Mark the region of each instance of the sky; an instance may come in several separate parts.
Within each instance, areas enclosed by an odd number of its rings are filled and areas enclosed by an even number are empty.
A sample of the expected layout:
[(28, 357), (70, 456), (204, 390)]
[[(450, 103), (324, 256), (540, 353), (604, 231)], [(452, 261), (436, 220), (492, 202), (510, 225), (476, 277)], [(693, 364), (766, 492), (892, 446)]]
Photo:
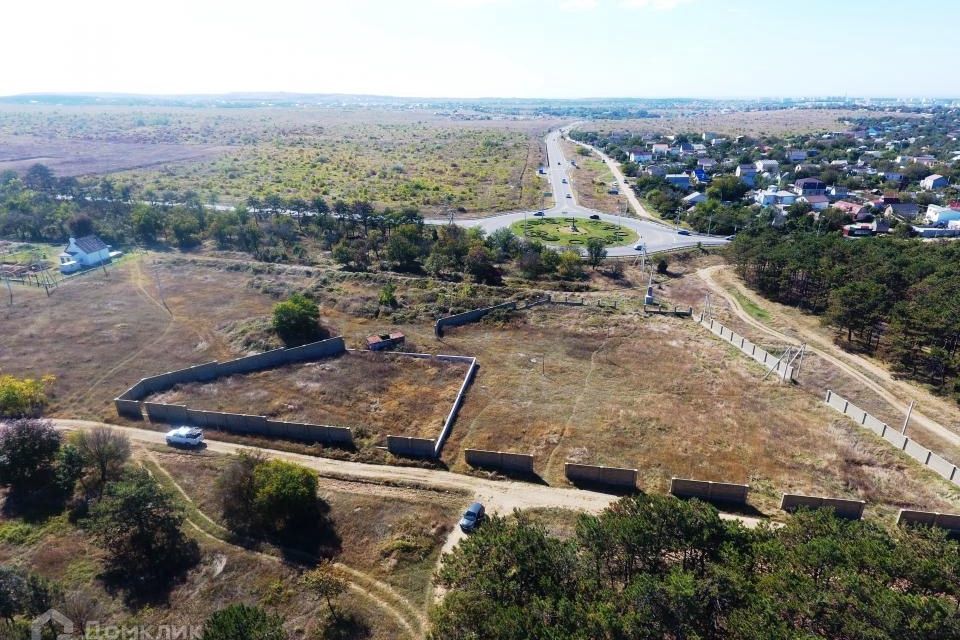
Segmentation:
[(340, 93), (435, 97), (674, 97), (877, 96), (960, 97), (960, 75), (954, 70), (960, 47), (955, 29), (960, 19), (960, 0), (629, 0), (49, 0), (45, 2), (13, 0), (3, 10), (4, 31), (0, 41), (0, 95), (40, 92), (100, 92), (165, 94), (248, 92)]

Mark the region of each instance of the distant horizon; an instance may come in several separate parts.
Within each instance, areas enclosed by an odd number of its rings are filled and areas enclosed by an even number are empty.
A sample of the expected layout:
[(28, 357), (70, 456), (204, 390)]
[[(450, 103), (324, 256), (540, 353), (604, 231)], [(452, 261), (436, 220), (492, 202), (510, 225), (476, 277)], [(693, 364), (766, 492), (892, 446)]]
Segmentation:
[(617, 101), (728, 101), (761, 102), (791, 101), (795, 102), (824, 101), (860, 101), (865, 100), (888, 101), (941, 101), (960, 100), (960, 95), (939, 94), (869, 95), (795, 94), (777, 95), (650, 95), (646, 96), (628, 95), (541, 96), (501, 95), (409, 95), (368, 92), (355, 93), (334, 91), (258, 90), (202, 91), (196, 92), (143, 92), (80, 90), (74, 91), (43, 90), (8, 94), (0, 94), (0, 100), (39, 97), (131, 98), (170, 98), (174, 99), (203, 98), (325, 97), (376, 98), (411, 101), (418, 100), (457, 101), (554, 101), (579, 102), (600, 100)]

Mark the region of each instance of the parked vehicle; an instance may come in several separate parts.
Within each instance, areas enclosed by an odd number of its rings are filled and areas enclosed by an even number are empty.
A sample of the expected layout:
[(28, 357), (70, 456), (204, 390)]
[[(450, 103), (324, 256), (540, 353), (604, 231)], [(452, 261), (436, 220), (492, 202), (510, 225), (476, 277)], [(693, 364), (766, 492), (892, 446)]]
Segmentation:
[(201, 429), (192, 427), (182, 426), (167, 432), (165, 439), (168, 446), (201, 447), (204, 443), (204, 437)]
[(599, 220), (600, 218), (600, 216), (596, 214), (591, 214), (589, 217), (589, 219), (594, 220)]
[(474, 502), (467, 508), (459, 522), (459, 526), (464, 533), (469, 533), (475, 530), (482, 522), (485, 518), (485, 510), (483, 505), (478, 502)]
[(544, 212), (542, 211), (538, 211), (533, 214), (536, 217), (542, 217), (544, 216)]

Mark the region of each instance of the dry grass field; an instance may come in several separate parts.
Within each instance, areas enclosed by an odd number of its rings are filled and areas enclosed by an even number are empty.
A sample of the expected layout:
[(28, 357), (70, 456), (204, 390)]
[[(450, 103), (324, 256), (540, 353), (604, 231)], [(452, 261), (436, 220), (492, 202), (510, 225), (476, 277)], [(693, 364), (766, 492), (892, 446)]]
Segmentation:
[(508, 120), (464, 121), (421, 110), (386, 111), (369, 109), (287, 108), (214, 109), (89, 107), (65, 109), (5, 106), (0, 109), (0, 167), (23, 170), (35, 161), (49, 164), (59, 176), (109, 174), (116, 185), (128, 185), (157, 193), (195, 191), (205, 200), (237, 204), (252, 196), (278, 195), (285, 197), (370, 200), (380, 207), (418, 206), (426, 214), (440, 214), (450, 210), (472, 213), (532, 207), (539, 203), (542, 189), (535, 169), (543, 162), (543, 135), (555, 122), (548, 120)]
[(259, 415), (278, 420), (350, 427), (357, 438), (385, 446), (387, 434), (431, 438), (437, 438), (466, 373), (467, 364), (407, 357), (395, 354), (355, 351), (336, 357), (249, 374), (231, 376), (206, 383), (181, 384), (169, 391), (151, 396), (148, 401), (181, 404), (197, 409)]
[(579, 204), (600, 211), (614, 214), (618, 213), (621, 207), (621, 197), (608, 193), (611, 183), (615, 181), (613, 175), (604, 163), (594, 155), (586, 156), (580, 155), (577, 151), (584, 148), (564, 140), (561, 143), (565, 157), (576, 162), (577, 167), (569, 170)]
[(100, 625), (140, 626), (149, 630), (161, 625), (198, 626), (215, 610), (237, 602), (256, 603), (286, 618), (289, 637), (342, 637), (384, 640), (412, 636), (401, 619), (416, 632), (422, 627), (422, 614), (432, 596), (431, 577), (444, 539), (467, 501), (460, 495), (445, 492), (374, 485), (323, 478), (319, 480), (320, 497), (328, 504), (334, 539), (339, 540), (339, 551), (331, 560), (346, 566), (343, 574), (352, 583), (349, 591), (335, 601), (345, 621), (342, 635), (317, 636), (319, 624), (328, 617), (325, 604), (304, 597), (296, 582), (303, 566), (282, 561), (277, 551), (267, 546), (257, 551), (226, 542), (224, 531), (204, 521), (203, 515), (222, 525), (214, 487), (228, 457), (218, 455), (138, 450), (134, 455), (177, 496), (181, 488), (192, 503), (186, 501), (187, 533), (200, 544), (201, 561), (171, 593), (166, 601), (143, 606), (125, 603), (121, 594), (107, 589), (98, 578), (104, 566), (104, 553), (79, 526), (70, 523), (64, 515), (43, 521), (31, 521), (0, 515), (0, 562), (17, 564), (61, 583), (66, 591), (83, 590), (100, 604)]
[(837, 131), (845, 128), (839, 121), (850, 118), (867, 116), (869, 112), (865, 111), (834, 109), (785, 109), (783, 110), (731, 112), (702, 112), (680, 113), (673, 111), (663, 113), (661, 118), (604, 121), (598, 120), (583, 125), (582, 129), (603, 132), (620, 132), (662, 134), (699, 133), (710, 130), (727, 136), (748, 135), (773, 135), (784, 136), (825, 131)]
[[(570, 461), (638, 468), (644, 490), (665, 490), (672, 475), (752, 484), (752, 503), (772, 512), (781, 491), (855, 497), (882, 504), (878, 511), (888, 515), (897, 507), (956, 510), (957, 496), (947, 485), (824, 405), (818, 391), (761, 380), (764, 370), (686, 319), (644, 316), (635, 300), (643, 293), (635, 267), (629, 267), (622, 283), (591, 273), (589, 299), (620, 300), (619, 309), (543, 306), (500, 320), (451, 329), (440, 341), (432, 335), (433, 310), (451, 296), (465, 306), (483, 299), (479, 288), (455, 284), (436, 285), (417, 279), (396, 278), (399, 309), (386, 312), (375, 304), (381, 283), (375, 276), (360, 274), (345, 276), (319, 268), (287, 268), (221, 260), (183, 259), (150, 254), (127, 259), (104, 276), (95, 272), (68, 283), (50, 297), (17, 289), (16, 305), (0, 310), (0, 369), (17, 374), (57, 373), (51, 414), (118, 422), (111, 398), (141, 377), (192, 364), (239, 355), (229, 330), (239, 321), (266, 317), (276, 300), (294, 290), (309, 290), (318, 298), (324, 319), (355, 348), (371, 333), (397, 328), (407, 334), (409, 350), (476, 356), (481, 366), (443, 453), (443, 463), (455, 470), (466, 470), (461, 451), (466, 447), (533, 453), (536, 472), (549, 484), (564, 484), (563, 462)], [(278, 377), (273, 386), (317, 385), (315, 389), (350, 388), (350, 394), (336, 400), (336, 414), (326, 421), (352, 426), (366, 422), (370, 430), (418, 429), (445, 416), (460, 376), (394, 376), (389, 368), (365, 381), (331, 381), (330, 361), (287, 385)], [(299, 416), (322, 397), (276, 388), (276, 394), (261, 394), (227, 383), (210, 397), (211, 408), (249, 407)], [(669, 305), (701, 306), (704, 292), (692, 271), (719, 258), (687, 260), (672, 256), (669, 276), (660, 277), (656, 295)], [(382, 388), (399, 397), (390, 408), (373, 400)]]

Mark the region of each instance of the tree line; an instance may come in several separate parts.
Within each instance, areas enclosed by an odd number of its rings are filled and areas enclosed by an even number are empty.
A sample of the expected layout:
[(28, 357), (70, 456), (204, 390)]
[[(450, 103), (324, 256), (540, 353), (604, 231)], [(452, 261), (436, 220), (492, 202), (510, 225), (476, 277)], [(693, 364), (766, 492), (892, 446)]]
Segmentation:
[(449, 591), (432, 616), (432, 638), (450, 640), (480, 638), (503, 640), (535, 638), (593, 639), (597, 638), (766, 640), (855, 638), (925, 640), (960, 637), (960, 547), (943, 532), (925, 528), (887, 530), (870, 522), (840, 520), (827, 510), (799, 512), (780, 528), (762, 524), (754, 529), (720, 518), (714, 507), (698, 501), (684, 502), (668, 496), (641, 495), (622, 499), (597, 516), (581, 515), (571, 539), (557, 539), (519, 512), (511, 518), (493, 517), (446, 556), (436, 580)]
[(838, 331), (847, 347), (870, 352), (892, 363), (897, 370), (960, 399), (960, 353), (960, 244), (949, 242), (932, 243), (888, 237), (881, 237), (852, 241), (837, 235), (795, 230), (788, 232), (758, 227), (737, 236), (728, 253), (738, 273), (750, 287), (766, 297), (822, 316), (824, 322)]

